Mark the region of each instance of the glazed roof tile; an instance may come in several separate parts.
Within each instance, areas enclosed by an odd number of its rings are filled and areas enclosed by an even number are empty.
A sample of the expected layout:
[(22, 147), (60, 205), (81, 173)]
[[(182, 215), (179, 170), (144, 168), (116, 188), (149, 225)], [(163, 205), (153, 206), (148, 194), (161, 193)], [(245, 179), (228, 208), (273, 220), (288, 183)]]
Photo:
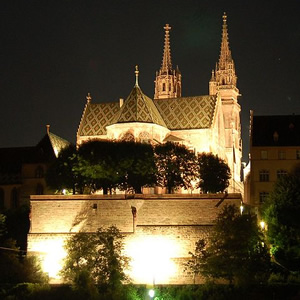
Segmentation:
[(197, 96), (193, 97), (186, 97), (170, 99), (160, 99), (154, 100), (154, 102), (166, 124), (168, 128), (172, 130), (189, 129), (193, 129), (210, 128), (212, 124), (215, 109), (217, 98), (216, 96)]

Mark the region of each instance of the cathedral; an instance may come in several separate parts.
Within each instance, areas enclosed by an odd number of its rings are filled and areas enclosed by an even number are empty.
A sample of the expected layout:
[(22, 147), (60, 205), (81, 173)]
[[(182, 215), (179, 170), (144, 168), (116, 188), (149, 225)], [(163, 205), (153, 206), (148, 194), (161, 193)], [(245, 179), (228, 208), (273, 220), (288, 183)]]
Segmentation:
[(137, 65), (135, 71), (135, 84), (125, 101), (121, 97), (120, 102), (94, 103), (89, 93), (77, 133), (77, 145), (92, 139), (129, 140), (154, 144), (164, 143), (169, 141), (182, 144), (196, 153), (211, 152), (226, 161), (231, 170), (232, 176), (228, 192), (243, 192), (243, 186), (241, 180), (241, 169), (242, 147), (240, 114), (241, 108), (238, 102), (239, 91), (237, 87), (237, 79), (234, 63), (229, 46), (227, 23), (227, 17), (224, 12), (223, 19), (221, 46), (219, 59), (209, 81), (209, 91), (208, 95), (188, 97), (181, 97), (181, 74), (178, 67), (173, 69), (171, 58), (170, 37), (171, 28), (168, 23), (164, 28), (165, 34), (162, 63), (160, 70), (156, 72), (154, 95), (153, 99), (145, 95), (139, 85), (139, 73)]

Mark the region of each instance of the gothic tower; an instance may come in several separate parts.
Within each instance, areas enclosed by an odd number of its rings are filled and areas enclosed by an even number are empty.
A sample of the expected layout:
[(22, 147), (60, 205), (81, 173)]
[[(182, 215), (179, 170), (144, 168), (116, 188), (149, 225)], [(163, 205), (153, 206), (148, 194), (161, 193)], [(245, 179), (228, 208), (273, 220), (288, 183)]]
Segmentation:
[(239, 91), (237, 87), (237, 79), (234, 62), (231, 55), (229, 44), (227, 26), (227, 17), (225, 12), (223, 16), (222, 40), (219, 60), (216, 64), (216, 68), (212, 72), (212, 76), (209, 85), (209, 94), (214, 95), (219, 94), (221, 98), (224, 118), (225, 134), (225, 140), (226, 152), (228, 163), (232, 171), (232, 180), (233, 192), (235, 188), (235, 183), (240, 182), (241, 176), (241, 168), (242, 148), (241, 131), (240, 114), (241, 108), (238, 102)]
[(165, 30), (165, 36), (163, 56), (162, 64), (160, 70), (156, 72), (155, 86), (155, 90), (154, 99), (161, 99), (174, 98), (181, 97), (181, 74), (177, 66), (176, 70), (172, 69), (171, 55), (170, 46), (170, 38), (169, 33), (171, 29), (168, 23), (164, 28)]

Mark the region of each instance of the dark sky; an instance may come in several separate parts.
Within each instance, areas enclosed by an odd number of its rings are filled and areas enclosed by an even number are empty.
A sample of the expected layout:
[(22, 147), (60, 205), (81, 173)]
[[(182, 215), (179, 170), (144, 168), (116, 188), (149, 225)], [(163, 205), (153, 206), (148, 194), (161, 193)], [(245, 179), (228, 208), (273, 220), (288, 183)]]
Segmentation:
[(134, 84), (134, 66), (138, 63), (140, 71), (140, 86), (145, 94), (152, 98), (154, 93), (155, 71), (161, 67), (164, 33), (163, 26), (168, 22), (171, 26), (171, 49), (173, 66), (178, 65), (182, 73), (183, 96), (203, 95), (208, 93), (208, 81), (219, 55), (223, 12), (227, 11), (230, 48), (235, 62), (239, 88), (242, 96), (239, 100), (242, 107), (242, 114), (244, 153), (248, 151), (249, 110), (253, 109), (255, 114), (300, 114), (300, 0), (273, 1), (261, 0), (246, 1), (196, 0), (149, 1), (123, 0), (90, 1), (60, 0), (17, 1), (9, 0), (0, 3), (0, 95), (1, 99), (0, 122), (0, 147), (26, 146), (35, 145), (46, 132), (45, 125), (50, 123), (52, 132), (75, 143), (76, 134), (86, 99), (87, 92), (91, 92), (94, 102), (104, 102), (117, 101), (128, 96)]

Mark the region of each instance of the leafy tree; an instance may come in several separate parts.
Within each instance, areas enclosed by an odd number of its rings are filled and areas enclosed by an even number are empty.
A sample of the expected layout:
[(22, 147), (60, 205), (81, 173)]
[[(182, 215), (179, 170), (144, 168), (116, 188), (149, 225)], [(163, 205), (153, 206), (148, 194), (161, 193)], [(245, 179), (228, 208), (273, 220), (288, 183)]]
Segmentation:
[(268, 199), (262, 208), (264, 217), (267, 224), (267, 229), (266, 234), (268, 241), (271, 245), (271, 252), (275, 261), (290, 270), (296, 271), (300, 271), (300, 217), (300, 181), (299, 170), (295, 170), (295, 172), (287, 175), (279, 179), (276, 183), (273, 190)]
[(9, 237), (6, 227), (6, 218), (4, 215), (0, 214), (0, 276), (0, 283), (18, 283), (23, 282), (44, 283), (47, 281), (47, 277), (42, 271), (39, 263), (34, 256), (29, 257), (23, 256), (24, 252), (19, 249), (16, 245), (16, 241)]
[(157, 181), (158, 185), (167, 188), (168, 193), (170, 193), (176, 188), (182, 187), (187, 189), (192, 187), (192, 181), (196, 179), (198, 174), (198, 168), (196, 162), (196, 158), (193, 152), (189, 151), (185, 146), (177, 144), (170, 142), (166, 142), (168, 143), (157, 145), (155, 148), (155, 154), (157, 167), (158, 171), (157, 176)]
[(132, 188), (136, 193), (142, 193), (142, 186), (153, 186), (156, 182), (156, 176), (157, 170), (154, 158), (154, 154), (153, 147), (149, 144), (144, 143), (126, 142), (120, 142), (119, 145), (121, 153), (121, 156), (119, 164), (119, 168), (124, 177), (120, 179), (119, 187), (122, 189), (128, 189)]
[(152, 146), (150, 144), (146, 144), (124, 141), (91, 141), (81, 145), (79, 149), (80, 157), (77, 171), (86, 178), (87, 182), (90, 182), (94, 190), (102, 188), (105, 194), (115, 188), (118, 187), (123, 190), (132, 189), (137, 193), (141, 193), (142, 186), (154, 185), (155, 181), (156, 166), (154, 160), (154, 155)]
[(81, 145), (78, 150), (79, 154), (79, 162), (76, 168), (77, 172), (81, 174), (85, 178), (87, 183), (91, 188), (92, 190), (103, 189), (103, 193), (106, 195), (109, 189), (110, 191), (116, 187), (122, 174), (118, 168), (119, 157), (120, 155), (117, 145), (118, 144), (111, 141), (102, 140), (100, 141), (92, 140)]
[(76, 168), (76, 166), (78, 163), (78, 154), (75, 145), (69, 145), (69, 146), (61, 150), (57, 158), (48, 169), (46, 175), (46, 181), (48, 186), (53, 189), (58, 190), (67, 189), (71, 189), (74, 195), (77, 192), (81, 194), (83, 193), (84, 186), (84, 182), (83, 178)]
[(230, 169), (223, 159), (221, 159), (211, 153), (203, 153), (198, 155), (198, 160), (200, 171), (199, 169), (199, 174), (200, 180), (198, 185), (204, 193), (212, 193), (223, 192), (229, 185), (229, 179), (231, 178)]
[(123, 237), (120, 232), (114, 225), (106, 229), (100, 227), (97, 232), (93, 234), (80, 232), (71, 237), (66, 244), (66, 249), (68, 253), (62, 273), (63, 277), (67, 280), (72, 282), (77, 286), (85, 282), (86, 285), (91, 283), (98, 285), (104, 285), (110, 290), (115, 290), (119, 289), (122, 283), (127, 281), (128, 279), (125, 273), (129, 260), (122, 254), (123, 246)]
[(231, 283), (242, 284), (265, 280), (268, 279), (270, 258), (267, 248), (263, 242), (263, 235), (258, 226), (256, 216), (249, 214), (241, 215), (237, 207), (233, 205), (225, 205), (223, 210), (218, 216), (214, 227), (208, 241), (201, 239), (197, 242), (195, 253), (192, 253), (192, 258), (187, 265), (195, 274), (201, 274), (207, 278), (218, 279), (226, 279)]

